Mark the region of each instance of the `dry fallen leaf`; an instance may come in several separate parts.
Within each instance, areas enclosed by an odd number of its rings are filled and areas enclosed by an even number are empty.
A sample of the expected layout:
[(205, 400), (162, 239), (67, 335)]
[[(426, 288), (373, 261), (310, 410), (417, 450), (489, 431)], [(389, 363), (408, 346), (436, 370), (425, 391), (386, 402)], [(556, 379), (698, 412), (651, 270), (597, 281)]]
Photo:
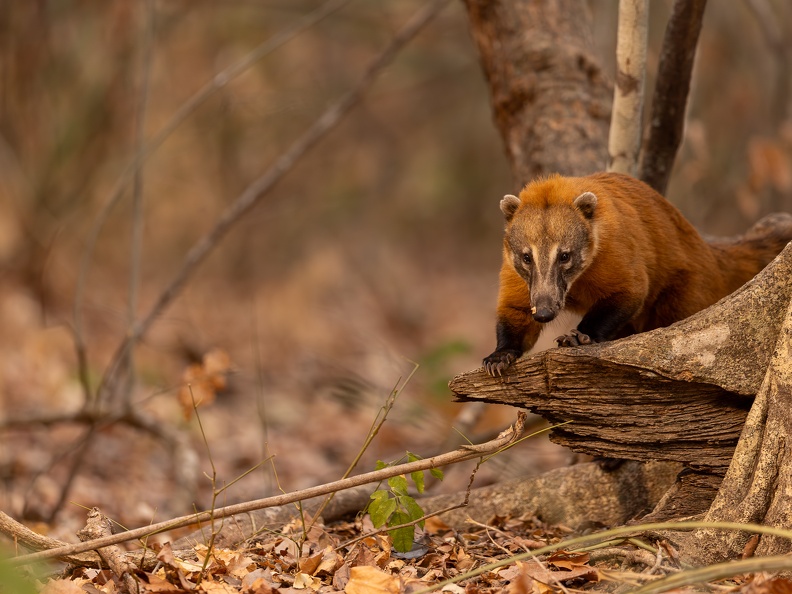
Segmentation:
[(570, 571), (580, 567), (587, 566), (590, 557), (588, 553), (570, 553), (562, 550), (554, 553), (547, 559), (547, 564), (556, 568)]
[(299, 572), (294, 577), (293, 588), (299, 590), (305, 589), (318, 590), (322, 584), (320, 580), (305, 573)]
[[(536, 581), (549, 586), (561, 582), (576, 578), (582, 578), (592, 582), (596, 582), (600, 580), (598, 569), (585, 565), (579, 565), (570, 570), (553, 571), (536, 560), (530, 560), (514, 566), (510, 566), (499, 571), (498, 576), (504, 579), (513, 580), (524, 572)], [(537, 586), (541, 590), (541, 587)]]
[(73, 580), (65, 580), (60, 579), (49, 581), (40, 592), (40, 594), (86, 594), (82, 588), (82, 584), (88, 583), (88, 580), (79, 579)]
[(397, 594), (401, 591), (401, 587), (399, 578), (378, 569), (372, 566), (360, 566), (351, 568), (350, 575), (350, 579), (347, 583), (345, 589), (345, 594)]
[(208, 580), (203, 580), (196, 591), (205, 592), (208, 594), (239, 594), (239, 590), (225, 583)]
[(220, 566), (224, 568), (228, 574), (240, 579), (244, 578), (247, 574), (255, 568), (255, 564), (252, 558), (246, 556), (241, 552), (228, 549), (216, 548), (212, 552), (213, 558), (218, 562)]
[(157, 594), (167, 592), (180, 592), (184, 590), (159, 576), (154, 574), (147, 575), (148, 582), (144, 587), (144, 591), (148, 593), (149, 592)]
[(741, 594), (792, 594), (792, 581), (786, 578), (778, 577), (767, 578), (760, 574), (756, 576), (752, 581), (747, 584), (740, 590)]
[(191, 418), (194, 407), (211, 404), (215, 399), (217, 392), (224, 390), (227, 386), (227, 377), (232, 368), (230, 358), (226, 352), (220, 349), (212, 349), (203, 356), (202, 364), (190, 364), (182, 374), (183, 385), (179, 392), (178, 396), (185, 418)]
[(537, 590), (536, 585), (528, 570), (527, 564), (519, 562), (516, 563), (517, 573), (511, 579), (507, 591), (508, 594), (536, 594)]

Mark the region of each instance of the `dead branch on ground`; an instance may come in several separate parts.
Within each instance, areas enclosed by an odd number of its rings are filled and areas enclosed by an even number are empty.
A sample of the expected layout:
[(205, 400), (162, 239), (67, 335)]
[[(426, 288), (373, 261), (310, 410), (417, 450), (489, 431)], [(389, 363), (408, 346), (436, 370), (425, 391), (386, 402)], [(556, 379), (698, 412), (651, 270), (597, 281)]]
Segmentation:
[[(379, 482), (395, 476), (437, 468), (485, 456), (493, 455), (516, 442), (521, 434), (526, 413), (519, 413), (516, 423), (496, 439), (483, 444), (464, 446), (454, 451), (434, 457), (385, 468), (353, 477), (302, 490), (188, 515), (83, 543), (63, 546), (11, 559), (12, 565), (22, 565), (50, 559), (57, 559), (105, 547), (198, 523), (207, 523), (256, 510), (293, 503), (362, 485)], [(0, 511), (0, 516), (6, 520), (0, 526), (1, 530), (16, 523)], [(21, 538), (15, 531), (6, 534), (12, 538)]]

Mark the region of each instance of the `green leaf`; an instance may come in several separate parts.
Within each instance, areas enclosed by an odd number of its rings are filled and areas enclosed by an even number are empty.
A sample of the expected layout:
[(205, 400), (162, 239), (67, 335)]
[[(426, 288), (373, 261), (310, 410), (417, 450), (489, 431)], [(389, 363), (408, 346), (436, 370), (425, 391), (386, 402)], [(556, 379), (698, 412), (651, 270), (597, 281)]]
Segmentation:
[(422, 459), (422, 458), (411, 452), (407, 451), (408, 461), (409, 462), (415, 462)]
[[(404, 496), (400, 498), (399, 502), (407, 512), (409, 519), (408, 521), (413, 521), (425, 515), (424, 511), (412, 497)], [(422, 528), (424, 527), (425, 521), (422, 520), (418, 525)]]
[(414, 471), (410, 475), (417, 489), (418, 493), (423, 493), (425, 485), (424, 482), (424, 471)]
[(443, 480), (444, 479), (444, 475), (443, 471), (437, 468), (434, 468), (430, 469), (430, 474), (435, 478), (439, 480)]
[(17, 569), (11, 566), (5, 559), (6, 549), (0, 550), (0, 586), (2, 586), (2, 592), (18, 594), (34, 594), (38, 591), (31, 582), (26, 579), (19, 573)]
[[(393, 545), (396, 550), (403, 553), (411, 550), (414, 538), (414, 527), (412, 525), (388, 531), (393, 541)], [(409, 522), (410, 519), (405, 512), (397, 511), (392, 515), (391, 524), (397, 525)]]
[(388, 464), (387, 464), (381, 460), (377, 460), (375, 468), (376, 470), (380, 470), (388, 467)]
[(379, 528), (385, 525), (396, 511), (397, 504), (396, 499), (388, 498), (386, 499), (381, 499), (373, 500), (369, 506), (369, 514), (375, 528)]
[(390, 497), (390, 495), (389, 491), (382, 489), (381, 489), (374, 492), (370, 495), (370, 498), (374, 500), (384, 499)]
[(408, 486), (406, 478), (402, 474), (388, 479), (388, 483), (391, 488), (393, 492), (399, 495), (407, 495), (408, 491)]

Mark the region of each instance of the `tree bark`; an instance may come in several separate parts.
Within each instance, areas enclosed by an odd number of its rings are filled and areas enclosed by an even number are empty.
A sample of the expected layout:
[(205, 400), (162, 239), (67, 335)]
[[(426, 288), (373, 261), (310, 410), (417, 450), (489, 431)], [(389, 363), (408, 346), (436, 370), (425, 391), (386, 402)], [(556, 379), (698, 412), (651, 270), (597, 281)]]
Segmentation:
[(638, 161), (641, 144), (644, 90), (648, 29), (648, 0), (620, 0), (619, 7), (618, 29), (616, 55), (617, 59), (617, 72), (608, 145), (609, 159), (608, 170), (633, 176), (637, 174)]
[(661, 194), (665, 194), (677, 152), (683, 136), (685, 114), (697, 43), (702, 24), (706, 0), (676, 0), (665, 32), (649, 121), (649, 134), (643, 151), (640, 178)]
[(472, 36), (479, 50), (482, 66), (489, 85), (495, 121), (503, 139), (516, 181), (521, 186), (538, 175), (556, 172), (567, 175), (582, 175), (604, 169), (608, 159), (605, 142), (610, 118), (611, 88), (593, 54), (588, 8), (584, 0), (464, 0), (468, 12)]
[[(748, 417), (738, 446), (722, 486), (705, 519), (711, 521), (751, 522), (787, 528), (792, 524), (792, 412), (792, 301), (790, 299), (764, 380)], [(693, 535), (700, 562), (711, 563), (738, 556), (742, 551), (751, 535), (746, 533), (700, 530)], [(756, 551), (756, 555), (776, 555), (790, 553), (792, 545), (788, 540), (770, 536), (762, 536)]]

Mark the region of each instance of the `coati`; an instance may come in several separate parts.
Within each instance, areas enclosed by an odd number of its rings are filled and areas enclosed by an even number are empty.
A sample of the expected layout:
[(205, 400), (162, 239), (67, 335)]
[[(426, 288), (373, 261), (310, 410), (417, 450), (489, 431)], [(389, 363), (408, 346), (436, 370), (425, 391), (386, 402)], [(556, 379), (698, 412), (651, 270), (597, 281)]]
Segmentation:
[(535, 346), (546, 324), (559, 318), (575, 316), (555, 342), (561, 347), (605, 341), (665, 326), (702, 310), (743, 285), (775, 257), (792, 238), (792, 215), (770, 215), (737, 239), (705, 241), (673, 205), (643, 182), (622, 174), (600, 173), (585, 177), (550, 176), (529, 183), (518, 196), (506, 195), (499, 204), (506, 220), (497, 314), (497, 349), (482, 362), (490, 375), (500, 375), (516, 359)]

